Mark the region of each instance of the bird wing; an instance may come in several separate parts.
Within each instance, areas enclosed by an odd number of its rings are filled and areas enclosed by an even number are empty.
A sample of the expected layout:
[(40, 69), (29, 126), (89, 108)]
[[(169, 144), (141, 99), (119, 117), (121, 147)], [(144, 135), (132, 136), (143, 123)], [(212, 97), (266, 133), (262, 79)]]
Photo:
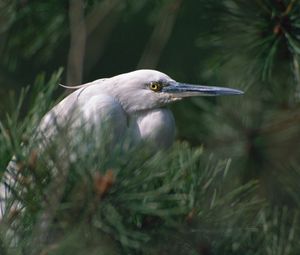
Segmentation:
[(87, 99), (86, 96), (83, 101), (80, 95), (80, 90), (77, 90), (64, 99), (44, 116), (38, 128), (40, 134), (42, 134), (44, 140), (49, 140), (59, 132), (62, 128), (66, 127), (71, 135), (70, 140), (74, 139), (83, 129), (86, 131), (92, 130), (97, 133), (90, 134), (100, 139), (100, 136), (104, 136), (105, 139), (112, 137), (113, 142), (115, 143), (125, 135), (127, 127), (127, 117), (125, 112), (119, 102), (112, 97), (106, 94), (99, 94), (92, 96)]
[[(96, 142), (97, 138), (101, 142), (105, 139), (104, 149), (112, 149), (124, 139), (127, 131), (127, 117), (121, 105), (112, 97), (105, 94), (101, 94), (93, 96), (88, 100), (79, 100), (77, 91), (68, 96), (46, 114), (41, 121), (38, 129), (36, 138), (38, 142), (41, 151), (45, 148), (54, 137), (62, 138), (67, 133), (59, 134), (64, 127), (68, 127), (67, 134), (69, 140), (69, 144), (80, 145), (78, 150), (82, 151), (90, 145), (78, 143), (83, 140), (78, 140), (80, 132), (88, 131), (89, 139)], [(6, 202), (11, 196), (11, 187), (18, 185), (16, 177), (17, 173), (16, 162), (15, 156), (10, 162), (4, 175), (0, 183), (0, 221), (3, 216), (7, 206)], [(66, 152), (68, 147), (64, 148), (66, 139), (62, 139), (60, 150)], [(11, 208), (22, 208), (21, 202), (17, 202)]]
[(119, 102), (112, 97), (104, 94), (100, 94), (92, 97), (80, 107), (80, 113), (85, 124), (87, 129), (93, 128), (97, 133), (97, 137), (102, 140), (109, 140), (112, 144), (116, 144), (120, 142), (120, 139), (123, 139), (126, 133), (127, 129), (127, 116), (125, 112)]

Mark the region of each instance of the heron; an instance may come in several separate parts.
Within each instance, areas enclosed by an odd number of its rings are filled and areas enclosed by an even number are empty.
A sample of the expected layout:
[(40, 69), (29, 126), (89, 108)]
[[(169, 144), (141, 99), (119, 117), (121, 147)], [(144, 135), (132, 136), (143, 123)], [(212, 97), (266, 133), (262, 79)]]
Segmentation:
[[(72, 140), (76, 138), (81, 131), (82, 126), (86, 131), (96, 127), (97, 132), (91, 132), (90, 135), (97, 137), (105, 137), (107, 132), (111, 138), (111, 144), (117, 144), (126, 137), (130, 137), (131, 146), (143, 144), (148, 145), (157, 151), (169, 148), (175, 140), (175, 124), (174, 117), (171, 111), (167, 106), (171, 103), (190, 97), (201, 96), (243, 95), (241, 90), (223, 87), (196, 85), (178, 82), (161, 72), (154, 70), (144, 69), (114, 76), (110, 78), (100, 79), (78, 86), (62, 86), (75, 91), (67, 96), (55, 106), (42, 118), (37, 130), (37, 135), (42, 141), (43, 146), (41, 148), (46, 146), (50, 140), (58, 134), (61, 127), (67, 127), (70, 131)], [(0, 197), (4, 198), (8, 196), (9, 192), (2, 181), (0, 188)], [(15, 181), (10, 171), (4, 175), (4, 180), (14, 184)], [(1, 202), (0, 219), (5, 207), (5, 202)], [(9, 168), (14, 171), (15, 162), (12, 160)]]
[[(131, 137), (134, 145), (142, 143), (151, 145), (156, 150), (168, 148), (171, 146), (175, 138), (175, 124), (174, 117), (171, 111), (167, 106), (171, 103), (190, 97), (204, 96), (240, 95), (244, 93), (240, 90), (230, 88), (211, 86), (196, 85), (178, 82), (161, 72), (154, 70), (144, 69), (122, 74), (106, 79), (99, 79), (92, 82), (77, 86), (62, 86), (69, 89), (75, 89), (75, 91), (69, 95), (59, 103), (45, 115), (40, 124), (39, 131), (46, 140), (51, 138), (56, 132), (55, 126), (60, 126), (68, 122), (68, 128), (75, 130), (75, 134), (83, 122), (86, 127), (97, 127), (108, 126), (113, 142), (116, 143), (126, 135)], [(105, 129), (98, 128), (101, 133)]]

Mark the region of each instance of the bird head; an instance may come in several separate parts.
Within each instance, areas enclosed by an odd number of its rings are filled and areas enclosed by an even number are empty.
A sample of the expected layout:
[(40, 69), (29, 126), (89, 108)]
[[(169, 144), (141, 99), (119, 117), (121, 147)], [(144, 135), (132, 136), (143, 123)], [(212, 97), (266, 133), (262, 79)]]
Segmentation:
[(240, 95), (244, 93), (240, 90), (222, 87), (197, 85), (177, 82), (165, 74), (154, 70), (138, 70), (132, 72), (123, 74), (113, 77), (116, 89), (114, 90), (116, 95), (126, 112), (130, 113), (162, 107), (172, 102), (180, 100), (187, 97), (204, 96)]

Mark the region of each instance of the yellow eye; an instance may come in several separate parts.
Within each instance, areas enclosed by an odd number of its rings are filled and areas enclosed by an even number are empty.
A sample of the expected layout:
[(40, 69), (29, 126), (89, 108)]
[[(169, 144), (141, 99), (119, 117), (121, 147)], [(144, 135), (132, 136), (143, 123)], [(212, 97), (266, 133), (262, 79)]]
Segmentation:
[(162, 87), (162, 84), (158, 82), (153, 82), (151, 83), (150, 83), (149, 87), (152, 91), (157, 92), (161, 91)]

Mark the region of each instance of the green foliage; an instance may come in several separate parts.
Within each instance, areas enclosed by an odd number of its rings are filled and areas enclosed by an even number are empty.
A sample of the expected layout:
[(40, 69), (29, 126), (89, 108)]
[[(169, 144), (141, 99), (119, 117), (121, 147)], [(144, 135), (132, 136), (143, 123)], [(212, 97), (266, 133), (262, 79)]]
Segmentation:
[[(199, 46), (204, 47), (209, 47), (213, 50), (217, 50), (222, 51), (222, 55), (216, 60), (221, 63), (230, 62), (237, 69), (234, 71), (242, 71), (242, 73), (236, 72), (236, 75), (249, 79), (250, 81), (254, 78), (266, 81), (270, 80), (274, 81), (277, 77), (279, 69), (284, 69), (287, 75), (293, 75), (290, 69), (294, 64), (294, 59), (299, 53), (299, 23), (300, 19), (299, 12), (299, 3), (296, 1), (273, 1), (265, 0), (252, 2), (244, 0), (241, 1), (230, 0), (226, 1), (210, 1), (204, 4), (203, 18), (205, 23), (210, 21), (212, 12), (216, 16), (213, 33), (204, 29), (200, 33), (207, 38), (198, 39)], [(285, 65), (291, 66), (285, 69)], [(209, 42), (213, 42), (212, 46)]]
[[(1, 159), (1, 176), (2, 174), (2, 170), (5, 170), (8, 161), (14, 154), (20, 156), (22, 155), (22, 146), (28, 143), (31, 137), (33, 137), (41, 118), (48, 110), (50, 106), (53, 106), (53, 92), (57, 89), (57, 85), (63, 70), (61, 69), (52, 75), (48, 82), (46, 82), (45, 74), (38, 75), (32, 89), (28, 87), (22, 90), (18, 100), (12, 98), (11, 105), (11, 110), (12, 114), (6, 114), (6, 120), (0, 123), (1, 140), (1, 144), (6, 145), (1, 147), (2, 153), (0, 153)], [(26, 111), (26, 118), (22, 117)]]
[[(199, 68), (202, 79), (207, 80), (212, 84), (227, 84), (234, 87), (238, 87), (246, 92), (244, 98), (224, 98), (213, 101), (197, 99), (174, 107), (181, 138), (187, 139), (195, 144), (204, 143), (207, 148), (222, 157), (233, 157), (233, 168), (241, 172), (241, 181), (258, 178), (262, 181), (261, 190), (262, 195), (276, 204), (286, 204), (291, 202), (286, 194), (285, 188), (288, 184), (280, 182), (282, 186), (280, 195), (275, 189), (279, 176), (285, 175), (285, 180), (292, 179), (287, 166), (291, 162), (299, 168), (299, 147), (296, 142), (299, 138), (299, 74), (299, 55), (297, 51), (297, 45), (288, 39), (293, 38), (299, 43), (299, 1), (264, 1), (203, 1), (203, 8), (201, 14), (202, 25), (197, 44), (204, 51), (203, 62)], [(186, 127), (185, 123), (194, 123)]]
[[(34, 58), (36, 62), (44, 63), (48, 61), (56, 48), (60, 46), (62, 41), (66, 35), (64, 31), (66, 27), (67, 5), (67, 1), (57, 1), (45, 2), (33, 1), (30, 5), (25, 1), (11, 1), (10, 8), (3, 8), (3, 10), (10, 10), (11, 12), (10, 17), (13, 17), (10, 22), (8, 28), (6, 28), (9, 32), (4, 43), (5, 50), (2, 55), (2, 63), (9, 71), (15, 71), (21, 60), (25, 61), (29, 59)], [(52, 12), (48, 12), (51, 8)], [(56, 15), (52, 15), (54, 11)]]
[[(197, 0), (135, 1), (83, 0), (87, 34), (84, 80), (89, 81), (136, 69), (137, 64), (151, 42), (153, 55), (159, 59), (157, 66), (145, 66), (163, 71), (179, 81), (240, 88), (246, 92), (242, 98), (193, 99), (172, 106), (178, 129), (178, 142), (172, 150), (151, 156), (143, 150), (125, 152), (120, 147), (108, 157), (101, 145), (83, 135), (82, 150), (78, 151), (76, 145), (66, 142), (67, 132), (44, 154), (39, 156), (33, 170), (31, 165), (37, 146), (31, 139), (43, 114), (53, 105), (52, 99), (58, 95), (57, 84), (61, 72), (55, 73), (49, 81), (45, 78), (67, 62), (68, 46), (70, 42), (69, 1), (0, 1), (0, 88), (1, 105), (0, 156), (1, 176), (12, 155), (16, 155), (26, 178), (34, 181), (29, 185), (16, 186), (12, 201), (21, 201), (25, 211), (12, 219), (14, 224), (1, 223), (0, 254), (26, 254), (42, 252), (52, 254), (186, 254), (299, 254), (299, 229), (298, 224), (300, 163), (299, 158), (300, 148), (298, 142), (300, 138), (299, 108), (300, 74), (299, 64), (300, 40), (300, 2), (295, 0)], [(40, 228), (44, 212), (51, 212), (50, 224), (42, 235)], [(22, 99), (7, 106), (8, 95), (11, 89)], [(164, 27), (165, 21), (179, 9), (172, 29)], [(11, 226), (22, 241), (13, 247), (10, 238)], [(72, 161), (70, 155), (56, 155), (66, 145), (78, 160)], [(167, 34), (171, 34), (159, 57), (155, 49), (160, 48), (162, 39)], [(21, 92), (19, 88), (35, 79), (36, 83)], [(70, 171), (65, 172), (65, 161), (70, 165)], [(59, 194), (59, 201), (52, 200), (53, 194)], [(103, 189), (108, 187), (104, 195), (97, 189)], [(152, 32), (163, 27), (161, 34)], [(35, 77), (45, 70), (47, 75)], [(11, 112), (7, 118), (6, 109)]]

